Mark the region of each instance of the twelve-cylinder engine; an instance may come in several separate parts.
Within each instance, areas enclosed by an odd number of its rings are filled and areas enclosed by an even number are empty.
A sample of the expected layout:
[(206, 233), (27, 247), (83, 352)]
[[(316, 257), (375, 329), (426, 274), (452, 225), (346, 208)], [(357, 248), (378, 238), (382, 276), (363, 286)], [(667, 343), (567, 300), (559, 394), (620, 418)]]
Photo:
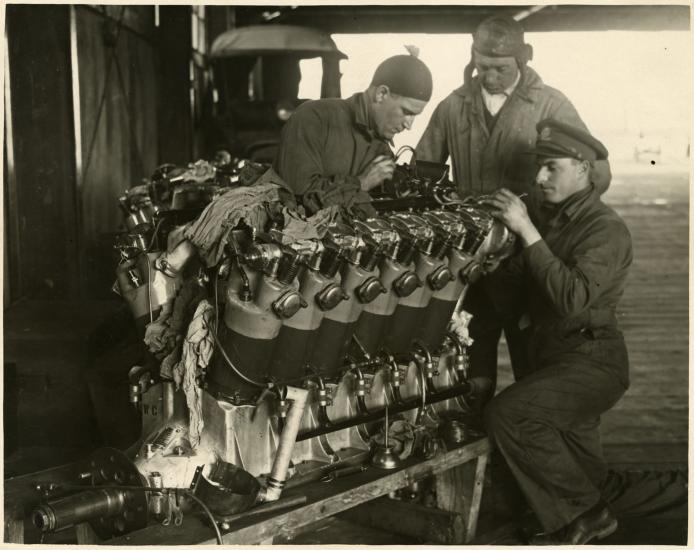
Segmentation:
[[(203, 263), (194, 240), (170, 223), (166, 240), (150, 206), (131, 207), (129, 232), (120, 248), (124, 257), (118, 269), (117, 289), (130, 306), (136, 322), (152, 342), (155, 326), (166, 332), (187, 286), (198, 290), (195, 312), (177, 338), (178, 353), (163, 358), (158, 372), (137, 365), (130, 372), (131, 400), (142, 412), (142, 437), (129, 452), (101, 451), (92, 458), (85, 478), (91, 490), (45, 503), (34, 515), (36, 525), (47, 532), (78, 520), (90, 520), (103, 537), (122, 534), (153, 520), (178, 521), (182, 505), (165, 492), (194, 488), (218, 519), (239, 509), (222, 497), (240, 493), (237, 469), (247, 475), (248, 503), (276, 500), (285, 486), (318, 479), (338, 464), (359, 464), (368, 460), (375, 444), (380, 443), (385, 410), (410, 436), (390, 439), (394, 451), (403, 458), (416, 452), (423, 456), (435, 455), (442, 425), (466, 411), (478, 385), (468, 377), (467, 345), (460, 303), (469, 285), (483, 272), (486, 261), (510, 254), (514, 236), (478, 202), (456, 200), (398, 212), (381, 203), (377, 217), (300, 220), (300, 230), (274, 211), (254, 224), (243, 218), (227, 231), (216, 264)], [(87, 508), (78, 506), (85, 498), (92, 500)], [(234, 186), (221, 197), (239, 191)]]

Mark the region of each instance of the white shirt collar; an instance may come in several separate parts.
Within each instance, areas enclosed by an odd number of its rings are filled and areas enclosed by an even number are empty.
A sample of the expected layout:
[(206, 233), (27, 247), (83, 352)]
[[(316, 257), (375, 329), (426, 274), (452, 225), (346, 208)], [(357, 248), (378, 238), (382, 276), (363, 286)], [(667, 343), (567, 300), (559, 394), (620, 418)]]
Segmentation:
[(515, 80), (514, 83), (502, 92), (495, 94), (490, 93), (481, 85), (481, 89), (484, 102), (486, 107), (493, 116), (497, 114), (507, 99), (513, 92), (519, 83), (521, 75), (520, 71), (519, 71)]

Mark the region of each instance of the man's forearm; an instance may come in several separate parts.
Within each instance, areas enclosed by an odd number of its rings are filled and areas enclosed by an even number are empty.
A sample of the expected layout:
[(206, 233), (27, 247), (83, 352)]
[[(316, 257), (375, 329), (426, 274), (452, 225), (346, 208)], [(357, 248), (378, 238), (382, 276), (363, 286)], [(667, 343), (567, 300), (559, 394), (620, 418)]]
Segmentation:
[(522, 244), (524, 248), (526, 248), (537, 242), (541, 240), (542, 238), (539, 232), (532, 222), (528, 220), (527, 224), (525, 224), (518, 233)]

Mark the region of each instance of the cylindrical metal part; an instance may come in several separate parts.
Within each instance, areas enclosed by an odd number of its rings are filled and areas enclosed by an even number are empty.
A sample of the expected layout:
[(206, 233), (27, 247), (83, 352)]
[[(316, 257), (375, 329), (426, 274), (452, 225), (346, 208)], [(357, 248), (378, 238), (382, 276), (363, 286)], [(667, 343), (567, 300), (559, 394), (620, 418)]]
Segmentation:
[(125, 496), (125, 491), (114, 489), (96, 489), (81, 492), (43, 504), (33, 512), (32, 519), (34, 524), (41, 532), (50, 532), (101, 517), (110, 517), (120, 514), (124, 510), (126, 501)]
[(400, 297), (394, 283), (407, 273), (411, 271), (410, 266), (405, 266), (389, 258), (383, 258), (380, 264), (380, 280), (388, 293), (382, 294), (370, 303), (365, 305), (364, 310), (359, 318), (355, 331), (357, 337), (368, 353), (373, 355), (378, 351), (389, 322), (396, 309)]
[(344, 265), (342, 276), (342, 286), (349, 299), (342, 302), (336, 307), (326, 313), (318, 332), (311, 360), (311, 364), (317, 367), (322, 374), (333, 376), (341, 365), (345, 354), (349, 348), (357, 321), (365, 306), (357, 297), (357, 289), (368, 279), (378, 274), (377, 270), (371, 273), (367, 272), (359, 266), (349, 262)]
[(424, 284), (407, 297), (401, 298), (391, 319), (385, 338), (384, 345), (393, 352), (405, 352), (416, 335), (423, 321), (422, 316), (428, 306), (434, 291), (429, 281), (430, 275), (438, 269), (446, 267), (448, 260), (438, 260), (421, 252), (417, 255), (416, 266), (416, 272), (419, 278)]
[(320, 266), (320, 272), (328, 278), (334, 278), (339, 271), (344, 261), (344, 260), (341, 256), (339, 249), (332, 247), (326, 247)]
[(297, 437), (308, 396), (308, 390), (289, 386), (287, 390), (287, 399), (293, 401), (280, 437), (280, 441), (272, 468), (263, 497), (264, 502), (278, 500), (284, 486), (292, 453)]
[[(223, 393), (238, 402), (249, 402), (254, 400), (261, 389), (239, 375), (237, 370), (245, 377), (255, 382), (262, 383), (269, 373), (270, 363), (274, 349), (283, 321), (276, 311), (276, 302), (292, 288), (280, 282), (272, 276), (266, 275), (257, 279), (253, 302), (244, 302), (232, 288), (228, 293), (223, 323), (218, 327), (217, 338), (226, 355), (219, 350), (215, 350), (208, 372), (207, 380)], [(227, 357), (233, 366), (228, 365)]]
[(420, 325), (418, 335), (430, 349), (435, 350), (439, 348), (443, 342), (448, 324), (455, 309), (456, 304), (465, 287), (465, 282), (462, 271), (473, 261), (473, 257), (458, 249), (452, 249), (449, 254), (449, 262), (448, 266), (453, 274), (454, 278), (450, 283), (443, 288), (434, 292), (424, 315), (424, 320)]
[(300, 280), (300, 292), (308, 306), (283, 322), (274, 348), (272, 362), (270, 368), (271, 375), (279, 381), (290, 380), (304, 375), (304, 367), (307, 363), (313, 348), (318, 330), (326, 313), (324, 306), (334, 306), (335, 299), (330, 299), (331, 303), (320, 299), (324, 292), (333, 290), (340, 293), (338, 298), (341, 302), (342, 290), (339, 284), (339, 275), (331, 279), (321, 273), (307, 268), (302, 274)]

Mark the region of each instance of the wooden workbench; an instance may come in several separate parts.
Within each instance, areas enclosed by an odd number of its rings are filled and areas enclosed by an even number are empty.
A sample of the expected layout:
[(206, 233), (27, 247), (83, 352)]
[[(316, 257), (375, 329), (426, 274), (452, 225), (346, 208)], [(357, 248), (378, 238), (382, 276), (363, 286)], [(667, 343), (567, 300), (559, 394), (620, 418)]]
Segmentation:
[[(486, 437), (444, 452), (429, 460), (410, 458), (398, 469), (387, 471), (370, 468), (366, 471), (326, 483), (316, 482), (284, 490), (283, 498), (299, 494), (306, 495), (307, 502), (292, 509), (238, 520), (231, 524), (229, 532), (223, 534), (224, 544), (265, 544), (289, 541), (298, 532), (312, 524), (383, 496), (431, 476), (437, 476), (437, 490), (444, 492), (439, 480), (451, 480), (451, 473), (474, 464), (474, 475), (471, 485), (471, 489), (447, 504), (445, 497), (438, 506), (456, 513), (464, 512), (465, 529), (462, 540), (453, 542), (470, 542), (475, 535), (485, 472), (490, 446)], [(110, 545), (165, 545), (216, 544), (213, 529), (197, 516), (189, 513), (185, 517), (182, 525), (178, 527), (155, 524), (140, 530), (102, 543)], [(16, 487), (22, 478), (6, 481), (6, 494), (10, 483)], [(28, 485), (30, 476), (23, 476), (23, 486)], [(9, 540), (6, 522), (6, 542), (14, 542)]]

